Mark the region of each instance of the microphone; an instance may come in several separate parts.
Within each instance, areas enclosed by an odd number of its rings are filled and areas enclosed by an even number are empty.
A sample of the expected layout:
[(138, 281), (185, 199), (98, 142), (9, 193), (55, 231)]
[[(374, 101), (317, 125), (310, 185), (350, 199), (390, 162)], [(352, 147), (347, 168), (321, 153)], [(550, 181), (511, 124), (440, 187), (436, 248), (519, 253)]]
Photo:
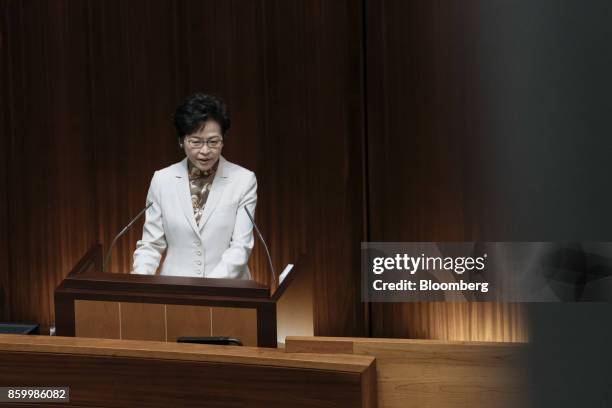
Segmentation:
[(257, 235), (262, 243), (263, 243), (272, 275), (273, 283), (276, 284), (276, 276), (269, 251), (266, 243), (255, 222), (251, 214), (248, 210), (246, 206), (244, 208), (256, 231)]
[(112, 242), (104, 260), (102, 267), (102, 272), (105, 272), (112, 253), (112, 249), (113, 249), (118, 239), (126, 233), (133, 225), (145, 212), (149, 208), (153, 205), (152, 201), (146, 204), (145, 208), (138, 213), (115, 237)]

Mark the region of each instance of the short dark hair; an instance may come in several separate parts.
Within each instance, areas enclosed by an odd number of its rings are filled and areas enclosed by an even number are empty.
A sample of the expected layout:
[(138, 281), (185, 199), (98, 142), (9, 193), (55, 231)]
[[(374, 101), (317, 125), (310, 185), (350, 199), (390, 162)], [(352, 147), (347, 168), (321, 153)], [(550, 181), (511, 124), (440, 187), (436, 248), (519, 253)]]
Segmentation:
[(178, 138), (181, 140), (186, 136), (198, 131), (208, 119), (214, 119), (220, 126), (223, 137), (231, 126), (231, 122), (229, 112), (226, 106), (222, 100), (216, 96), (199, 93), (188, 98), (179, 105), (174, 114), (174, 123), (177, 133)]

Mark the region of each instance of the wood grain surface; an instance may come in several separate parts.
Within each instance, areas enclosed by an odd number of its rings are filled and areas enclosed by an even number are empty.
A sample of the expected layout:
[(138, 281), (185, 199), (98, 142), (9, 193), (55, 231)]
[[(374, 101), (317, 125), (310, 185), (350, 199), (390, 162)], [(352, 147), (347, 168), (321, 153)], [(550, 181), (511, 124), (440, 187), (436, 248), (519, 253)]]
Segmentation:
[(70, 387), (71, 404), (78, 406), (130, 407), (135, 406), (165, 407), (170, 406), (192, 407), (205, 405), (212, 407), (375, 407), (375, 363), (371, 356), (339, 356), (308, 354), (291, 354), (276, 350), (265, 350), (247, 347), (231, 347), (137, 341), (42, 337), (38, 336), (5, 336), (0, 336), (0, 358), (3, 362), (3, 369), (0, 375), (0, 385), (21, 384), (36, 386), (59, 384)]
[(246, 346), (257, 346), (257, 328), (258, 324), (257, 317), (257, 310), (254, 308), (231, 308), (213, 307), (211, 313), (211, 320), (212, 336), (220, 336), (229, 337), (241, 340), (242, 344)]
[(75, 300), (75, 334), (78, 337), (137, 340), (147, 340), (175, 342), (179, 337), (192, 336), (221, 336), (239, 339), (246, 346), (257, 346), (257, 310), (253, 308), (233, 308), (181, 305), (152, 304), (128, 302), (116, 302), (81, 300)]
[(50, 336), (0, 335), (0, 351), (94, 355), (98, 356), (147, 357), (159, 359), (167, 359), (205, 361), (224, 363), (252, 363), (296, 368), (331, 369), (350, 372), (363, 372), (370, 366), (374, 359), (368, 356), (315, 354), (291, 353), (276, 349), (249, 347), (234, 347), (136, 340), (96, 339), (71, 337)]
[(204, 306), (174, 305), (166, 305), (167, 331), (167, 341), (174, 342), (180, 337), (185, 336), (195, 337), (208, 336), (212, 336), (211, 317), (211, 308)]
[(166, 341), (166, 317), (164, 304), (153, 304), (129, 302), (119, 302), (121, 321), (121, 338), (124, 339)]
[(92, 301), (86, 300), (74, 300), (74, 307), (75, 319), (74, 317), (75, 336), (80, 337), (106, 338), (121, 339), (121, 314), (119, 302)]
[(480, 407), (507, 408), (525, 406), (528, 400), (528, 394), (525, 359), (527, 351), (526, 346), (514, 343), (387, 339), (366, 338), (288, 337), (286, 341), (286, 352), (294, 352), (339, 353), (346, 353), (376, 357), (378, 376), (378, 408), (415, 408), (420, 407), (431, 408)]

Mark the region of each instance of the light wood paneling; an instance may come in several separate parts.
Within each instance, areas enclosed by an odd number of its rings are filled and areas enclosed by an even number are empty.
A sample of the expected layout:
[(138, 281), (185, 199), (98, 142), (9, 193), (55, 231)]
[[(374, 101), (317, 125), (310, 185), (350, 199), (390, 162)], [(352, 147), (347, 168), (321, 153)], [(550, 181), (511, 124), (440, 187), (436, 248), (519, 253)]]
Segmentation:
[(222, 308), (214, 307), (211, 312), (212, 320), (212, 336), (225, 336), (239, 339), (246, 346), (257, 346), (257, 316), (256, 309), (242, 308)]
[(119, 302), (75, 300), (75, 335), (79, 337), (103, 338), (120, 339), (120, 319)]
[(346, 337), (315, 337), (293, 336), (288, 336), (286, 340), (285, 351), (289, 353), (322, 353), (345, 354), (354, 354), (354, 342), (352, 338)]
[(167, 305), (166, 305), (167, 341), (172, 342), (176, 341), (178, 337), (187, 336), (212, 336), (211, 321), (211, 308), (204, 306)]
[(527, 346), (510, 343), (456, 342), (425, 340), (296, 337), (288, 337), (286, 343), (286, 351), (290, 353), (297, 352), (335, 353), (343, 352), (376, 357), (378, 386), (378, 408), (459, 408), (486, 408), (509, 408), (525, 406), (528, 396), (527, 381), (525, 375)]
[(391, 343), (381, 344), (362, 342), (356, 342), (354, 354), (375, 356), (377, 360), (380, 392), (379, 407), (411, 408), (466, 407), (496, 408), (525, 406), (527, 399), (527, 386), (523, 364), (524, 347), (494, 343), (466, 344), (445, 343), (435, 344), (421, 344)]
[(327, 370), (332, 369), (356, 373), (364, 372), (374, 361), (374, 357), (354, 355), (343, 355), (288, 353), (284, 351), (272, 348), (234, 347), (177, 343), (137, 340), (127, 342), (113, 339), (99, 339), (53, 336), (36, 336), (0, 334), (0, 350), (5, 351), (76, 354), (98, 356), (115, 356), (135, 358), (147, 358), (192, 361), (205, 361), (217, 363), (247, 364), (249, 363), (279, 367), (300, 368), (308, 368), (316, 370)]
[(166, 336), (165, 305), (159, 304), (131, 303), (127, 302), (120, 302), (121, 328), (121, 339), (149, 340), (166, 341)]
[(244, 347), (228, 347), (170, 343), (33, 336), (0, 335), (0, 357), (4, 368), (0, 373), (0, 384), (48, 385), (49, 377), (70, 388), (70, 403), (76, 406), (149, 407), (260, 407), (330, 408), (353, 407), (375, 408), (375, 361), (371, 356), (339, 355), (289, 354), (279, 350)]
[(77, 300), (75, 304), (75, 336), (80, 337), (164, 341), (175, 342), (179, 336), (225, 336), (240, 339), (245, 346), (257, 346), (257, 316), (256, 309), (174, 305), (121, 302), (91, 301)]

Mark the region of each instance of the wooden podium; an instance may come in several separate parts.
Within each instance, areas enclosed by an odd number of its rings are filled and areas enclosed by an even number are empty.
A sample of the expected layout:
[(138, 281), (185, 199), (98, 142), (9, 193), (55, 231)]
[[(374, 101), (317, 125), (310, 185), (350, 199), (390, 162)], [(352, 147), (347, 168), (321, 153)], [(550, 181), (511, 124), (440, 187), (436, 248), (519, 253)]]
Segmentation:
[(240, 339), (245, 346), (277, 347), (277, 329), (276, 302), (294, 278), (295, 271), (290, 274), (272, 295), (269, 288), (252, 281), (225, 279), (218, 279), (102, 273), (102, 247), (98, 244), (88, 252), (55, 290), (56, 335), (116, 339), (147, 340), (174, 342), (180, 336), (225, 336)]

